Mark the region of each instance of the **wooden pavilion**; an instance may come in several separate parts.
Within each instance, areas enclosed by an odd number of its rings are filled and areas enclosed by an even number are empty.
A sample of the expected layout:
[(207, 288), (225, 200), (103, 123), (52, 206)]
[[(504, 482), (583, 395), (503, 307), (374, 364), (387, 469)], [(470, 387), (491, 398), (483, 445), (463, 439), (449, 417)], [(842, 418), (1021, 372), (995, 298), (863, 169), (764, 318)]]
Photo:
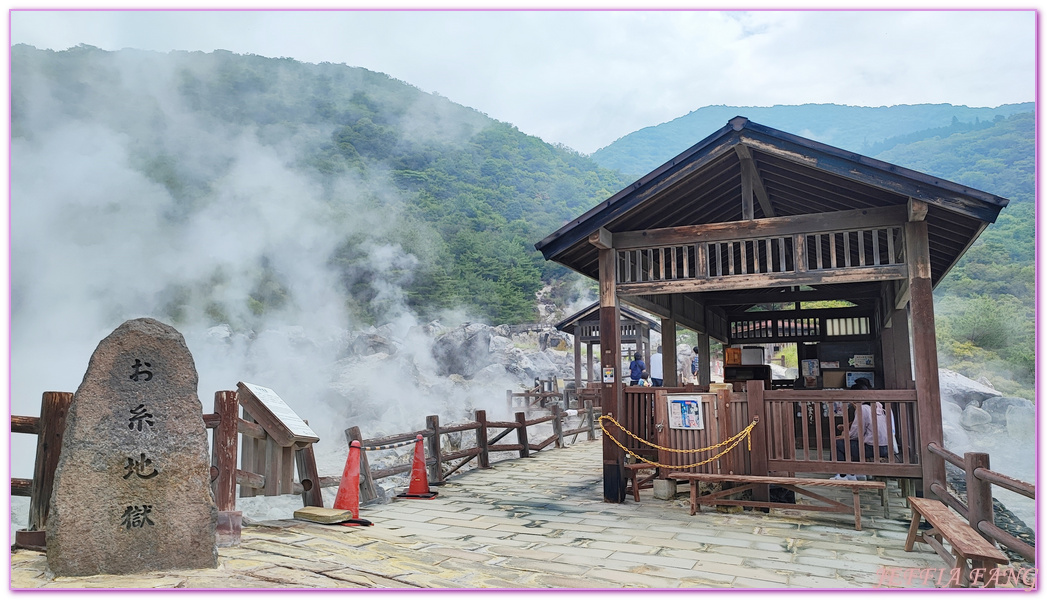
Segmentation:
[[(572, 335), (574, 340), (574, 356), (575, 388), (580, 389), (591, 382), (597, 381), (594, 371), (594, 357), (593, 348), (600, 343), (600, 304), (596, 302), (559, 322), (555, 327), (558, 330)], [(661, 323), (623, 306), (620, 311), (621, 317), (619, 338), (621, 346), (632, 346), (635, 352), (641, 353), (644, 357), (645, 362), (649, 364), (651, 351), (650, 336), (651, 331), (661, 332)], [(584, 369), (582, 361), (582, 346), (586, 349), (585, 355), (586, 359)]]
[[(930, 450), (943, 444), (932, 290), (1008, 203), (1007, 199), (738, 118), (537, 243), (544, 257), (599, 281), (601, 367), (615, 369), (616, 382), (602, 384), (602, 408), (638, 437), (674, 447), (704, 448), (745, 427), (753, 417), (761, 417), (749, 453), (698, 467), (693, 470), (757, 474), (842, 472), (920, 479), (928, 496), (945, 483), (944, 459)], [(852, 463), (844, 471), (832, 452), (835, 434), (833, 406), (860, 399), (850, 390), (767, 390), (761, 381), (749, 381), (745, 389), (702, 398), (707, 415), (717, 414), (715, 426), (702, 431), (672, 430), (665, 419), (665, 401), (682, 388), (632, 388), (621, 384), (619, 320), (625, 303), (660, 317), (666, 364), (675, 364), (676, 326), (697, 331), (707, 372), (709, 336), (725, 344), (796, 342), (831, 367), (822, 351), (843, 344), (851, 358), (863, 357), (875, 373), (876, 390), (861, 393), (860, 401), (881, 401), (893, 417), (887, 424), (899, 447), (889, 460)], [(604, 498), (619, 503), (625, 495), (625, 447), (669, 463), (677, 459), (639, 446), (620, 433), (604, 444)], [(804, 302), (846, 300), (848, 308), (805, 308)], [(789, 310), (765, 310), (772, 302)], [(807, 416), (793, 418), (803, 406)]]

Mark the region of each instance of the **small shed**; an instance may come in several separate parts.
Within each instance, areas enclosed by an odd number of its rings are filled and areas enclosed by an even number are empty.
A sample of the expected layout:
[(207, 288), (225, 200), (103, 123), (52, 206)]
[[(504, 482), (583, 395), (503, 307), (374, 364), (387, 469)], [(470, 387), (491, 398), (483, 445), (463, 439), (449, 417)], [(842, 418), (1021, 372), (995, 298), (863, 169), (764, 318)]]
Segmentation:
[[(594, 361), (593, 346), (600, 344), (600, 327), (599, 302), (596, 302), (556, 324), (556, 330), (573, 335), (574, 342), (574, 356), (575, 388), (580, 389), (590, 382), (598, 381), (594, 371)], [(624, 307), (621, 309), (620, 334), (621, 346), (631, 345), (635, 351), (643, 354), (646, 363), (650, 361), (650, 331), (661, 332), (661, 325), (660, 321), (649, 318), (636, 311)], [(586, 348), (585, 369), (582, 368), (582, 345)]]
[[(865, 343), (868, 353), (847, 352), (851, 360), (866, 356), (878, 375), (875, 394), (906, 409), (908, 442), (901, 464), (870, 466), (866, 472), (922, 478), (925, 491), (945, 484), (944, 460), (928, 449), (943, 442), (932, 291), (1009, 201), (1005, 198), (738, 118), (536, 243), (545, 257), (599, 282), (602, 367), (616, 369), (616, 383), (602, 383), (603, 412), (625, 416), (639, 409), (626, 405), (627, 394), (616, 359), (620, 342), (619, 315), (625, 303), (660, 317), (666, 364), (675, 364), (675, 332), (678, 325), (698, 332), (707, 383), (709, 336), (725, 344), (795, 342), (803, 344)], [(753, 444), (752, 471), (830, 471), (839, 466), (820, 454), (807, 463), (795, 457), (787, 442), (769, 438)], [(608, 443), (604, 460), (605, 500), (620, 502), (624, 495), (623, 454)], [(750, 416), (791, 407), (792, 390), (763, 393), (762, 381), (753, 384), (747, 403)], [(814, 301), (846, 301), (847, 308), (818, 308)], [(638, 432), (652, 419), (641, 414), (634, 424)], [(785, 421), (776, 433), (762, 425), (768, 436), (788, 434)], [(649, 403), (636, 391), (629, 402)], [(770, 304), (791, 306), (788, 310), (767, 310)], [(804, 399), (824, 400), (809, 391)], [(843, 397), (847, 392), (817, 392)]]

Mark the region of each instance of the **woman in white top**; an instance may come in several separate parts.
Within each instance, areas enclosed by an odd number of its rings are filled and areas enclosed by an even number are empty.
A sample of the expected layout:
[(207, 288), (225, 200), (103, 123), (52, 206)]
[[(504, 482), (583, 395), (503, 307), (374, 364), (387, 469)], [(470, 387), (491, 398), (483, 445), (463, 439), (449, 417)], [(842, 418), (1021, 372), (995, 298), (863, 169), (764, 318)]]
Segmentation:
[[(850, 456), (850, 461), (860, 461), (859, 438), (863, 442), (864, 458), (874, 458), (874, 446), (879, 457), (889, 459), (887, 415), (882, 403), (876, 402), (871, 405), (867, 403), (861, 403), (861, 417), (855, 415), (848, 432)], [(843, 462), (847, 460), (846, 456), (844, 439), (836, 439), (836, 452), (838, 461)], [(866, 380), (860, 379), (849, 389), (856, 390), (867, 390), (871, 389)], [(892, 441), (891, 446), (897, 452), (897, 445)], [(842, 432), (843, 424), (839, 424), (838, 429)], [(875, 405), (875, 422), (873, 416)], [(847, 476), (848, 480), (855, 476)]]

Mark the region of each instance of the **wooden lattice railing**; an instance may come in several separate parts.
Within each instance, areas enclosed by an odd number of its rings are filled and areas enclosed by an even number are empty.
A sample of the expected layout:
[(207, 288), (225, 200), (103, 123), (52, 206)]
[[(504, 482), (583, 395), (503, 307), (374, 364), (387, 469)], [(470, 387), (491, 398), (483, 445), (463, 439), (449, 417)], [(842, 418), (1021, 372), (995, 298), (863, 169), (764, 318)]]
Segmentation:
[(617, 283), (624, 284), (719, 278), (765, 274), (783, 274), (904, 265), (902, 228), (898, 226), (867, 227), (782, 236), (743, 238), (654, 247), (624, 249), (618, 251)]

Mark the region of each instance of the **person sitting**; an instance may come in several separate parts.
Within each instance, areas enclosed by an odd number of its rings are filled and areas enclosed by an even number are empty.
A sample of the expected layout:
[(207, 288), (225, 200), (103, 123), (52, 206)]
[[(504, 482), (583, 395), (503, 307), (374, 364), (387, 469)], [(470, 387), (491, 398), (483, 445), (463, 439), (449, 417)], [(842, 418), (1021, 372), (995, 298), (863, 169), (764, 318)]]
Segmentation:
[[(888, 433), (886, 412), (881, 402), (874, 402), (874, 406), (867, 403), (861, 403), (861, 418), (856, 414), (852, 415), (851, 425), (848, 432), (850, 456), (852, 462), (860, 461), (859, 444), (859, 438), (863, 442), (864, 457), (869, 458), (874, 458), (874, 446), (879, 457), (886, 458), (890, 456), (888, 449)], [(836, 453), (838, 462), (846, 462), (845, 440), (841, 438), (836, 440)], [(859, 391), (872, 389), (866, 378), (860, 378), (849, 389)], [(839, 474), (832, 479), (858, 480), (857, 476)], [(876, 438), (874, 442), (873, 414), (875, 410)], [(842, 434), (843, 424), (838, 424), (838, 429)]]

